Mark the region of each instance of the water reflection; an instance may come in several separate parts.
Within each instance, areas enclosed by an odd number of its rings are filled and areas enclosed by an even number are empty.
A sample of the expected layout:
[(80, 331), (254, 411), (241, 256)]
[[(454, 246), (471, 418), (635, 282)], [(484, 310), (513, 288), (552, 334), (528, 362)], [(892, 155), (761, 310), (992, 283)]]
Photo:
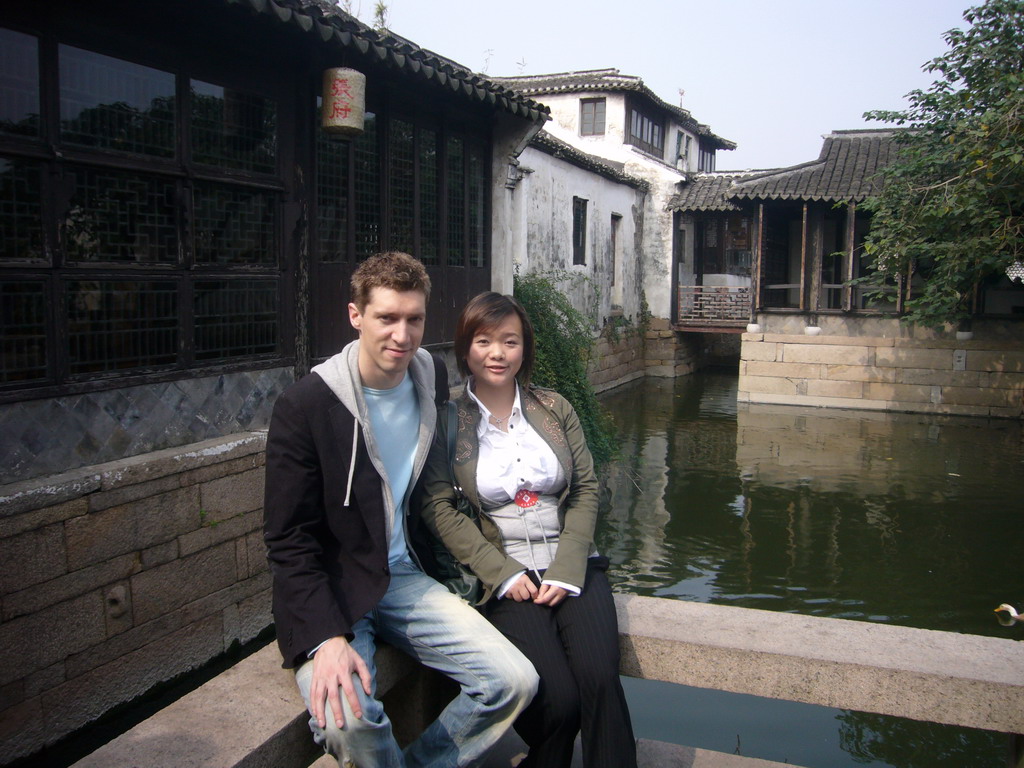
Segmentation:
[[(1024, 446), (1019, 422), (736, 404), (736, 375), (713, 373), (672, 380), (648, 379), (604, 396), (623, 440), (622, 456), (609, 471), (597, 546), (612, 559), (611, 578), (619, 590), (673, 598), (1024, 639), (1024, 625), (1001, 627), (992, 610), (999, 602), (1024, 603), (1024, 585), (1016, 552), (1024, 541), (1024, 497), (1017, 486), (1024, 473)], [(907, 730), (899, 720), (843, 712), (842, 738), (845, 764), (862, 763), (873, 749), (877, 765), (919, 765), (910, 756), (901, 762), (890, 755), (894, 736)], [(933, 734), (932, 745), (960, 740), (965, 730), (946, 738)], [(993, 741), (989, 735), (970, 734), (974, 741)]]

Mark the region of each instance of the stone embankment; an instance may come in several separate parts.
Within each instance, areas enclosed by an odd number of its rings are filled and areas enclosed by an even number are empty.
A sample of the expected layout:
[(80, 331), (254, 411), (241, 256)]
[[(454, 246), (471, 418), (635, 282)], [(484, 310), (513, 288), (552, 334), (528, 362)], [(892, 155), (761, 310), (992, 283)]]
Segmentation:
[[(1009, 640), (637, 596), (617, 595), (623, 674), (634, 677), (1017, 734), (1024, 732), (1024, 645)], [(276, 646), (270, 645), (76, 764), (73, 768), (105, 768), (116, 765), (156, 768), (172, 764), (184, 768), (305, 768), (318, 758), (306, 725), (307, 717), (289, 672), (281, 669)], [(450, 687), (391, 648), (378, 652), (379, 684), (401, 740), (410, 738), (443, 704)], [(776, 763), (641, 740), (639, 748), (642, 768), (766, 768)], [(492, 768), (510, 765), (520, 749), (511, 742), (493, 759)], [(315, 766), (326, 768), (332, 763), (322, 756)]]

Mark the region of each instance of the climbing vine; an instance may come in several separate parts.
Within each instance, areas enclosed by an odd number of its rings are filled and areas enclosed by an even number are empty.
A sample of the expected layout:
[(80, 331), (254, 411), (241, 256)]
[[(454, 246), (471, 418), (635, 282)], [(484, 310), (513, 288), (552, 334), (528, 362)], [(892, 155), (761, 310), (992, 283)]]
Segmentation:
[(517, 272), (514, 278), (514, 295), (523, 305), (533, 322), (536, 339), (536, 356), (533, 375), (534, 384), (556, 390), (572, 404), (579, 418), (596, 466), (601, 466), (613, 457), (617, 447), (613, 424), (601, 407), (587, 376), (587, 364), (593, 349), (593, 336), (589, 319), (573, 306), (565, 292), (557, 284), (573, 278), (568, 273), (552, 272), (521, 274)]

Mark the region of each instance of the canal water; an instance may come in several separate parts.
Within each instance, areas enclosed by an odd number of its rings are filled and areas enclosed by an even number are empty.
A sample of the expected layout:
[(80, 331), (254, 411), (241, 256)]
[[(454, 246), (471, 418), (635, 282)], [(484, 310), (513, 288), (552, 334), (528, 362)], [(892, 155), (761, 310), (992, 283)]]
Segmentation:
[[(736, 405), (736, 372), (712, 372), (676, 379), (645, 379), (601, 396), (623, 441), (619, 458), (608, 469), (596, 544), (611, 561), (610, 578), (617, 591), (667, 598), (900, 625), (1024, 640), (1024, 624), (1002, 627), (992, 609), (1005, 601), (1024, 611), (1024, 437), (1020, 423), (1009, 421), (744, 404)], [(817, 768), (866, 765), (923, 768), (1005, 765), (1008, 738), (1000, 734), (624, 678), (638, 736)]]

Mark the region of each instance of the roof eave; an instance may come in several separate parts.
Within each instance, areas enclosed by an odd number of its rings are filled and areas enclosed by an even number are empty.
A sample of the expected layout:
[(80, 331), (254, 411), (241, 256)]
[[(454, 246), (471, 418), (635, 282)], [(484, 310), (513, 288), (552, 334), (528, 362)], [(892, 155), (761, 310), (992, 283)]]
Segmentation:
[(474, 102), (483, 103), (542, 125), (550, 118), (550, 109), (536, 101), (492, 81), (452, 61), (397, 36), (382, 35), (337, 7), (318, 0), (224, 0), (225, 4), (243, 6), (258, 14), (272, 17), (281, 23), (293, 25), (322, 44), (355, 51), (362, 55), (411, 75), (420, 77)]

